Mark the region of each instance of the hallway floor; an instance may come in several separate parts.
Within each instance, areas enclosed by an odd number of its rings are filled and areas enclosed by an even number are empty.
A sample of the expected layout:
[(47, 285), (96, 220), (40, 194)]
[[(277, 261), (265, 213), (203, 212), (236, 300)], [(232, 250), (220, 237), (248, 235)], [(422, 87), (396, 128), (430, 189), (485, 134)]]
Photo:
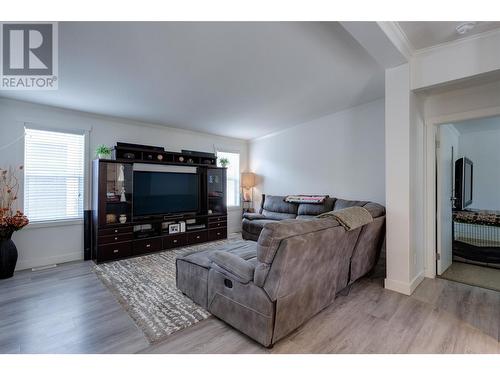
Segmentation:
[(463, 283), (468, 285), (480, 287), (498, 291), (500, 291), (500, 269), (470, 264), (461, 262), (453, 261), (452, 265), (441, 275), (441, 278), (449, 280)]

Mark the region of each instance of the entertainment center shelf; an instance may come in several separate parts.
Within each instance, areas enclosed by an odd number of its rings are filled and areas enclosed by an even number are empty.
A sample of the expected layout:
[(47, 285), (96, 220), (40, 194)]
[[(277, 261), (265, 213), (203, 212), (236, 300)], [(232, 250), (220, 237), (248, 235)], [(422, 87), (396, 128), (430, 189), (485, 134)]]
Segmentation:
[(124, 162), (128, 162), (132, 161), (139, 162), (145, 162), (161, 164), (180, 165), (207, 166), (216, 166), (216, 159), (215, 155), (207, 153), (202, 153), (194, 151), (172, 152), (165, 151), (161, 148), (148, 146), (140, 147), (124, 143), (118, 143), (113, 152), (113, 160)]
[(190, 245), (227, 238), (226, 177), (226, 169), (217, 167), (215, 155), (191, 151), (180, 153), (168, 152), (152, 147), (117, 143), (113, 160), (101, 159), (93, 160), (93, 192), (92, 196), (93, 214), (92, 258), (96, 263), (115, 260)]

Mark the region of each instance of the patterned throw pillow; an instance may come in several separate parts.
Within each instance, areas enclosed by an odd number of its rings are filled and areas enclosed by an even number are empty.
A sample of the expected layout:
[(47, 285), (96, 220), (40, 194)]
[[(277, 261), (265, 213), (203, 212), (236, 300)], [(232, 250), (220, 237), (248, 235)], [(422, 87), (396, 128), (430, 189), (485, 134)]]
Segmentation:
[(318, 204), (322, 204), (328, 196), (329, 195), (289, 195), (285, 197), (285, 202), (290, 203), (301, 203)]

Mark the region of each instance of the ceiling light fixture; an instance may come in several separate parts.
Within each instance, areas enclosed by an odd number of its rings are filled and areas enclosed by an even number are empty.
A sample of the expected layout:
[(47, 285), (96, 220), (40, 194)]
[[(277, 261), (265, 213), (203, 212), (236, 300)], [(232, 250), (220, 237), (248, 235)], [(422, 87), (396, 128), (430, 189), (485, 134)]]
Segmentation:
[(463, 35), (469, 32), (475, 27), (476, 23), (477, 22), (466, 22), (461, 24), (456, 27), (456, 32), (461, 35)]

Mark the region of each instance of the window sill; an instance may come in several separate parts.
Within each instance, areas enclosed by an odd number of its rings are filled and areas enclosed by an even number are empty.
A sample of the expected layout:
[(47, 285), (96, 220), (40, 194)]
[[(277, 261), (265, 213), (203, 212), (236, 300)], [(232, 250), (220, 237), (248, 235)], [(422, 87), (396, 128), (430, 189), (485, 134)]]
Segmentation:
[(78, 225), (82, 225), (84, 221), (82, 220), (84, 219), (71, 219), (69, 220), (64, 220), (44, 221), (34, 222), (27, 225), (25, 229), (36, 229), (40, 228), (57, 227), (65, 226)]

